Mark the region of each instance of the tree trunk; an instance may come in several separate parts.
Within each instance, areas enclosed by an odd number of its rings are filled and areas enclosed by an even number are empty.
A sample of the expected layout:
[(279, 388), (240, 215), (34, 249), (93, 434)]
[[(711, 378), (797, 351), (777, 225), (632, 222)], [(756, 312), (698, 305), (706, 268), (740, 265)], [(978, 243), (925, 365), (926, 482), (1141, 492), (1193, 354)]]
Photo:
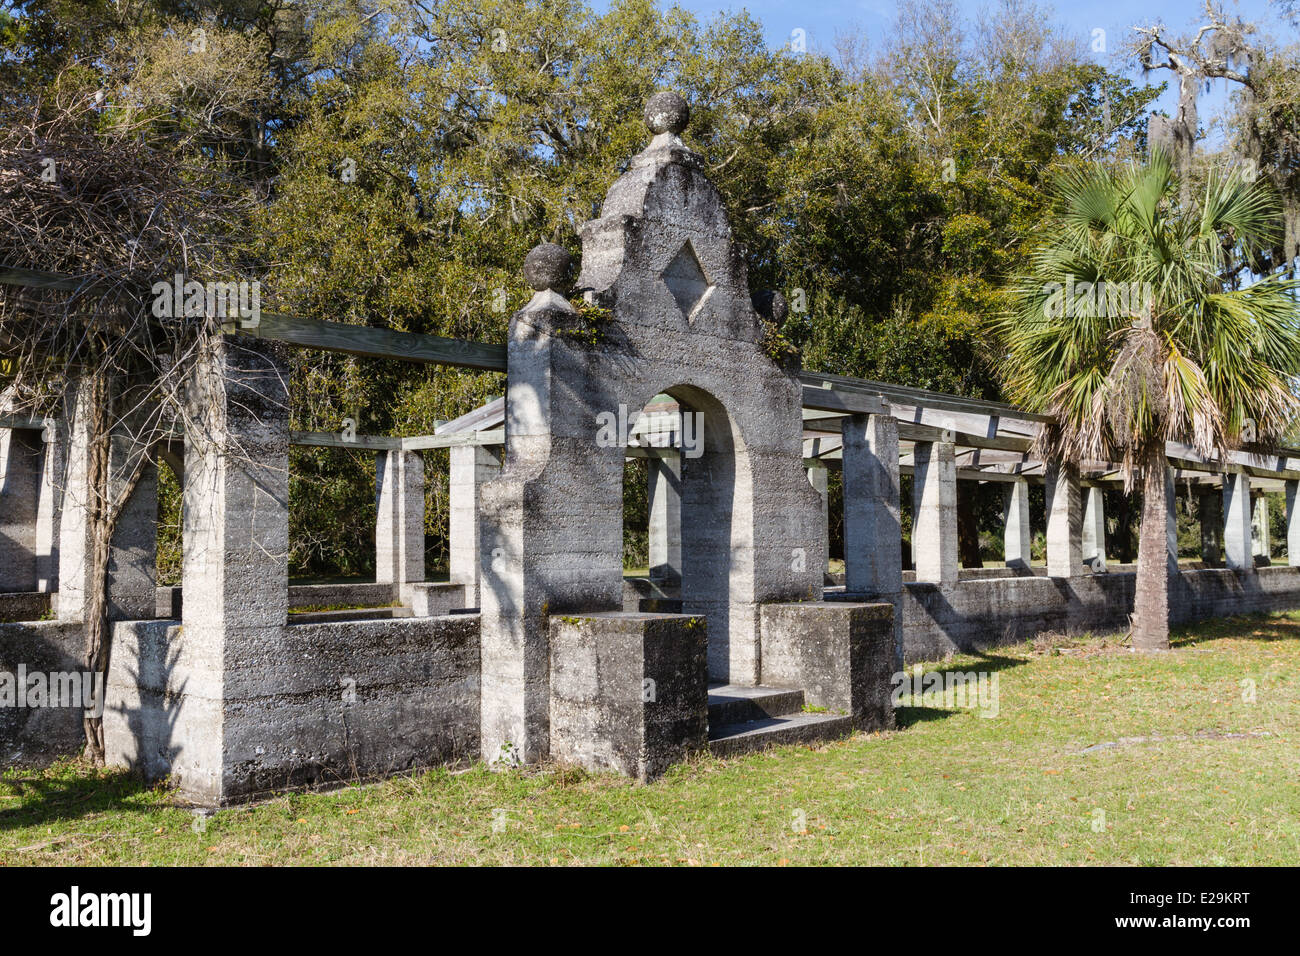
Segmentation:
[(1132, 627), (1132, 642), (1134, 649), (1147, 652), (1165, 651), (1169, 649), (1168, 595), (1169, 572), (1167, 537), (1167, 500), (1166, 496), (1167, 462), (1162, 448), (1156, 448), (1145, 455), (1143, 461), (1143, 495), (1139, 537), (1135, 600)]
[[(111, 375), (96, 373), (92, 379), (90, 411), (92, 416), (88, 454), (90, 495), (88, 520), (92, 545), (89, 589), (86, 612), (85, 667), (90, 674), (100, 676), (99, 686), (106, 695), (111, 654), (111, 635), (108, 602), (108, 569), (112, 541), (122, 510), (139, 483), (148, 456), (147, 448), (133, 449), (126, 457), (132, 468), (117, 489), (111, 453), (114, 390)], [(102, 715), (102, 701), (97, 701), (102, 716), (85, 716), (83, 722), (88, 757), (95, 766), (104, 766), (105, 750)]]

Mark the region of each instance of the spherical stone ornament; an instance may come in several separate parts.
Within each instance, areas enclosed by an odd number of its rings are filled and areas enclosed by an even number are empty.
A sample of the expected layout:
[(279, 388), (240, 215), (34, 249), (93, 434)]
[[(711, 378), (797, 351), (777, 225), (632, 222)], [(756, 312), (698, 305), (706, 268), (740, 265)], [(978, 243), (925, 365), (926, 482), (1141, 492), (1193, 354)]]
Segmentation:
[(787, 301), (781, 292), (774, 290), (766, 290), (756, 293), (753, 297), (753, 303), (756, 311), (766, 319), (779, 326), (783, 324), (788, 316), (789, 310)]
[(573, 261), (567, 250), (557, 244), (543, 243), (533, 248), (524, 259), (523, 274), (530, 287), (537, 291), (560, 289), (565, 283)]
[(644, 117), (647, 127), (656, 135), (666, 132), (678, 135), (687, 127), (690, 116), (688, 104), (682, 96), (673, 91), (662, 91), (651, 96), (645, 107)]

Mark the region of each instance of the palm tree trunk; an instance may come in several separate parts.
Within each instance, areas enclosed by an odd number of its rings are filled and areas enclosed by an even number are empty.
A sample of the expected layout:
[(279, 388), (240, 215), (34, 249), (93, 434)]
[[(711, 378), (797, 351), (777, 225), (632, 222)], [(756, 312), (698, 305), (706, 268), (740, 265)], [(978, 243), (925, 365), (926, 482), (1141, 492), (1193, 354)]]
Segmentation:
[(1167, 464), (1163, 448), (1155, 447), (1143, 457), (1143, 495), (1140, 525), (1134, 612), (1132, 622), (1132, 642), (1134, 649), (1149, 652), (1169, 650), (1168, 595), (1169, 572), (1167, 538), (1167, 501), (1166, 494)]

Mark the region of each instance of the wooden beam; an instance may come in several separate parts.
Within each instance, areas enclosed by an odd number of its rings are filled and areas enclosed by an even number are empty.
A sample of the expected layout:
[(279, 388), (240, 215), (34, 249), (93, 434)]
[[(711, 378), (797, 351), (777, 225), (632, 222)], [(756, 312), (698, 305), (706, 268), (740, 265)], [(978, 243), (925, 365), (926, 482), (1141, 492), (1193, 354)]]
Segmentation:
[(889, 410), (887, 404), (877, 395), (812, 386), (805, 384), (802, 390), (802, 406), (805, 408), (836, 412), (843, 414), (886, 414)]
[(261, 339), (281, 341), (304, 347), (361, 356), (502, 372), (506, 372), (506, 347), (498, 345), (357, 325), (322, 321), (262, 312), (255, 327), (231, 327), (231, 333), (250, 335)]
[(401, 440), (401, 449), (408, 451), (467, 446), (485, 446), (502, 445), (505, 441), (505, 429), (494, 430), (456, 433), (440, 435), (411, 437)]
[(349, 439), (344, 437), (339, 433), (324, 433), (292, 431), (290, 435), (290, 444), (300, 446), (325, 447), (355, 450), (369, 450), (378, 451), (397, 450), (402, 448), (403, 439), (386, 436), (378, 436), (356, 435)]
[(0, 283), (14, 286), (37, 289), (75, 292), (85, 287), (93, 285), (99, 280), (92, 276), (81, 277), (24, 269), (0, 266)]

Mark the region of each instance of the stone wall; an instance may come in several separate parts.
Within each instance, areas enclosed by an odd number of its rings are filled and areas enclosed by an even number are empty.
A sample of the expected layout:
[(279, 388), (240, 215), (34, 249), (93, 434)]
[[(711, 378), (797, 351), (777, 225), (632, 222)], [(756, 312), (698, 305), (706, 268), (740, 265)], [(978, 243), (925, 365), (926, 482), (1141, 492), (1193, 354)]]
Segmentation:
[[(1034, 576), (964, 580), (948, 586), (905, 583), (902, 608), (906, 661), (933, 660), (951, 652), (972, 651), (1020, 641), (1044, 631), (1076, 633), (1126, 628), (1133, 604), (1135, 573), (1109, 573), (1061, 578)], [(1276, 566), (1243, 573), (1224, 569), (1184, 570), (1170, 581), (1171, 622), (1177, 624), (1213, 617), (1300, 608), (1300, 568)]]
[[(79, 752), (84, 744), (83, 711), (81, 707), (33, 707), (0, 706), (0, 770), (10, 766), (43, 765), (60, 756), (73, 755)], [(47, 674), (81, 672), (84, 639), (82, 625), (55, 621), (0, 624), (0, 674), (9, 675), (14, 679), (22, 672)]]
[(228, 675), (224, 685), (210, 681), (211, 667), (200, 660), (209, 650), (189, 639), (176, 621), (132, 622), (116, 625), (105, 712), (105, 733), (109, 763), (129, 768), (152, 780), (171, 774), (183, 797), (208, 805), (231, 803), (276, 790), (362, 780), (475, 757), (479, 749), (479, 623), (476, 615), (306, 624), (281, 626), (274, 648)]

